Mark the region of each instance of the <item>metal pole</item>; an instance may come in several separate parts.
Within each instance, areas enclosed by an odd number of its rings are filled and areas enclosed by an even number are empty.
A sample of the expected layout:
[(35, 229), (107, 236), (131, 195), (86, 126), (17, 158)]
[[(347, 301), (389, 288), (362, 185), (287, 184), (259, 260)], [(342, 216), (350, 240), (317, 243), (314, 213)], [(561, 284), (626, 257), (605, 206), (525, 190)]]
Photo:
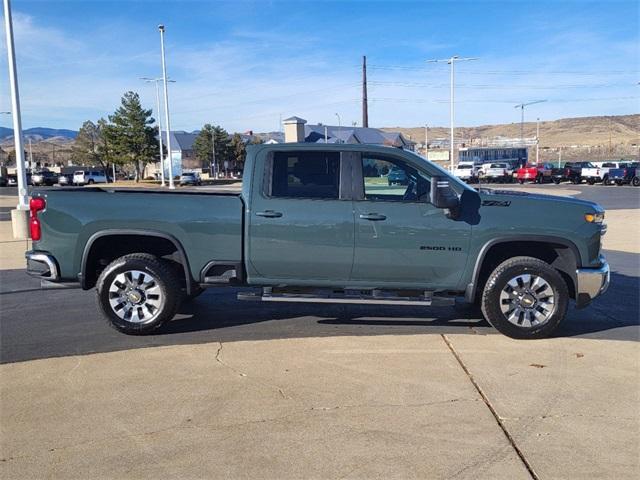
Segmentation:
[(33, 168), (33, 163), (32, 146), (32, 141), (30, 137), (29, 139), (29, 166), (32, 170)]
[(363, 56), (362, 71), (362, 90), (363, 88), (362, 95), (362, 125), (364, 128), (368, 128), (368, 106), (367, 83), (366, 58), (366, 56)]
[(163, 79), (165, 110), (165, 120), (167, 131), (167, 148), (169, 160), (169, 189), (175, 189), (173, 174), (171, 143), (170, 131), (171, 132), (169, 109), (168, 94), (168, 88), (165, 57), (164, 38), (164, 25), (160, 24), (158, 27), (160, 33), (161, 45), (161, 54)]
[(540, 163), (539, 162), (539, 123), (540, 119), (538, 118), (537, 117), (536, 124), (536, 164)]
[(213, 153), (213, 178), (218, 178), (218, 164), (216, 161), (216, 132), (215, 127), (211, 127), (211, 149)]
[(164, 187), (166, 186), (165, 180), (164, 169), (165, 164), (164, 157), (163, 149), (162, 132), (162, 124), (161, 119), (159, 86), (158, 79), (154, 80), (156, 91), (157, 108), (158, 116), (158, 121), (159, 133), (158, 137), (159, 141), (161, 174), (161, 186)]
[(520, 135), (520, 142), (523, 146), (524, 144), (523, 128), (524, 124), (524, 104), (522, 104), (521, 107), (521, 116)]
[(329, 143), (328, 142), (328, 128), (325, 124), (324, 129), (324, 136), (325, 144)]
[(425, 125), (425, 159), (429, 160), (428, 159), (428, 125)]
[(14, 134), (14, 143), (16, 155), (18, 196), (17, 210), (29, 210), (25, 163), (23, 144), (23, 139), (20, 108), (16, 61), (14, 48), (13, 29), (10, 4), (10, 0), (3, 0), (7, 51), (11, 94), (12, 115)]
[[(338, 120), (338, 131), (341, 135), (341, 118), (339, 114), (337, 113), (335, 113), (336, 116)], [(342, 143), (342, 139), (340, 138), (338, 138), (338, 142), (336, 143)]]
[(451, 57), (450, 63), (451, 67), (451, 74), (450, 97), (450, 163), (451, 173), (454, 169), (454, 103), (455, 99), (454, 94), (454, 69), (455, 57)]

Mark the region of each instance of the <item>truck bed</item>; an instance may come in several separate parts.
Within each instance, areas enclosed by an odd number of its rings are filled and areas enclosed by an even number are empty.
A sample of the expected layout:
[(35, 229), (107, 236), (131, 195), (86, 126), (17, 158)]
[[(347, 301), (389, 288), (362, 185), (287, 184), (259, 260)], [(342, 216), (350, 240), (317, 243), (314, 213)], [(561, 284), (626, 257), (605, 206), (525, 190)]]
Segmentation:
[(39, 214), (42, 224), (42, 239), (34, 244), (34, 248), (52, 252), (59, 261), (63, 278), (75, 279), (81, 270), (82, 259), (86, 245), (90, 245), (93, 236), (109, 231), (125, 234), (139, 232), (158, 233), (176, 240), (187, 252), (189, 267), (194, 279), (199, 278), (203, 267), (212, 260), (242, 261), (242, 229), (243, 201), (239, 192), (218, 191), (199, 188), (182, 188), (178, 190), (106, 187), (72, 188), (41, 189), (34, 192), (34, 196), (43, 196), (46, 200), (46, 210)]

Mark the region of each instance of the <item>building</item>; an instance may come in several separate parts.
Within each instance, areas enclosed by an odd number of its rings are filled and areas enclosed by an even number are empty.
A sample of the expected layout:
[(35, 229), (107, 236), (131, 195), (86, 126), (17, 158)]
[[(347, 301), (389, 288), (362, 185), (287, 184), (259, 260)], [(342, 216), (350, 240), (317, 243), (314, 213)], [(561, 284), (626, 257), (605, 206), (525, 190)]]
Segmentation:
[(349, 126), (332, 126), (319, 124), (315, 125), (309, 125), (306, 120), (299, 117), (294, 116), (284, 120), (284, 141), (288, 143), (294, 142), (303, 143), (339, 143), (384, 145), (399, 148), (413, 150), (416, 144), (398, 132), (386, 132), (379, 129)]

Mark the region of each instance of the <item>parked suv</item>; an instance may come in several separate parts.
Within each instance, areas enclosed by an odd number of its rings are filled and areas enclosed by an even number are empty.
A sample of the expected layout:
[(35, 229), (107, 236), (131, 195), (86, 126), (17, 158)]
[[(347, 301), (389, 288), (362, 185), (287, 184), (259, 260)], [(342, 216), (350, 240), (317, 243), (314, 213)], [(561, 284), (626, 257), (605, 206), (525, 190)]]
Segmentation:
[(73, 183), (76, 185), (80, 185), (100, 183), (107, 183), (107, 179), (104, 172), (97, 171), (80, 170), (74, 172), (73, 179)]
[(180, 186), (196, 186), (201, 185), (201, 180), (198, 174), (194, 172), (184, 172), (180, 178)]

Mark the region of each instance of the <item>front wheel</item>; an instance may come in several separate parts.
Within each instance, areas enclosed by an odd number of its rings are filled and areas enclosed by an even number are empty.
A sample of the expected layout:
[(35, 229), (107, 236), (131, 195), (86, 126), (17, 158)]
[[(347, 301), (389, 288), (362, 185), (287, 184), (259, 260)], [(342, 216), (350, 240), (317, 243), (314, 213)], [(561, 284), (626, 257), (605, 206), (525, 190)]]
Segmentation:
[(510, 258), (500, 264), (491, 274), (486, 284), (482, 295), (481, 306), (485, 319), (500, 332), (512, 338), (521, 339), (534, 339), (547, 337), (555, 330), (566, 314), (569, 298), (568, 287), (560, 274), (546, 262), (532, 257), (523, 257)]
[(524, 184), (525, 181), (523, 179), (520, 179), (518, 180), (519, 184), (522, 184), (520, 185)]
[(561, 179), (559, 178), (554, 178), (552, 179), (554, 184), (559, 185), (561, 183)]
[(594, 179), (589, 178), (587, 181), (588, 184), (592, 186), (593, 185), (596, 183)]
[(169, 264), (152, 255), (141, 253), (134, 253), (119, 258), (110, 263), (101, 274), (97, 282), (97, 303), (100, 310), (110, 325), (117, 330), (126, 334), (139, 335), (150, 333), (173, 318), (179, 306), (182, 294), (179, 280)]
[(608, 176), (605, 176), (603, 179), (603, 184), (607, 186), (609, 186), (611, 183), (611, 181)]

